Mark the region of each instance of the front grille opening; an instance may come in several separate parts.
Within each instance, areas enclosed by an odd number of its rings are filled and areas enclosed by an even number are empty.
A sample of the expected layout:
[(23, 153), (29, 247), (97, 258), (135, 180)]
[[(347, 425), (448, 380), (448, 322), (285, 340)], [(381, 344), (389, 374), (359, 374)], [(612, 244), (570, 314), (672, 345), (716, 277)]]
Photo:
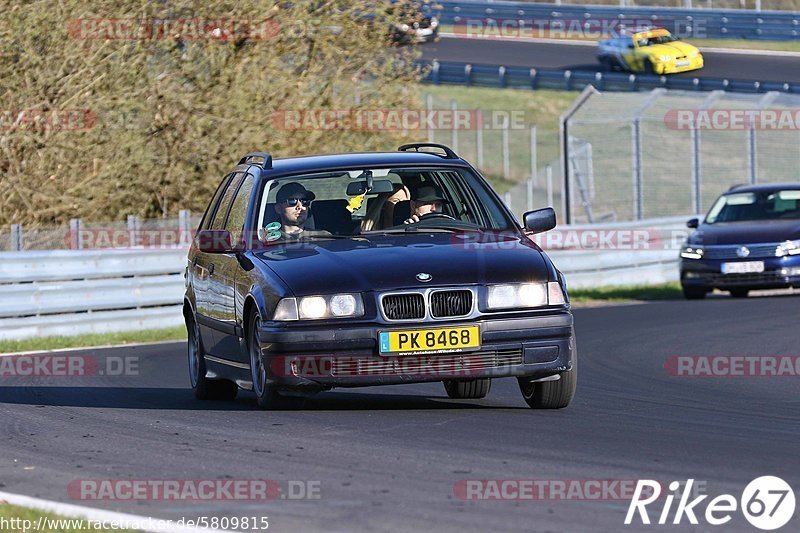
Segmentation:
[(472, 293), (468, 290), (452, 290), (450, 291), (440, 291), (432, 293), (431, 298), (431, 315), (436, 318), (466, 316), (471, 312), (472, 306)]
[(418, 293), (402, 294), (388, 295), (384, 297), (382, 302), (384, 313), (389, 320), (398, 320), (421, 319), (425, 317), (425, 304), (423, 295)]

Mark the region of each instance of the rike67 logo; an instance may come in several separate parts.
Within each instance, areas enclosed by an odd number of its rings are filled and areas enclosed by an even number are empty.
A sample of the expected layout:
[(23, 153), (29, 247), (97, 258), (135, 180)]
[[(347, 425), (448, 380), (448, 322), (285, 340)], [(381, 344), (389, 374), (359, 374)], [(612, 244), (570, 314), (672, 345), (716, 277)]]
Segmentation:
[[(774, 530), (786, 525), (795, 513), (795, 495), (790, 485), (780, 478), (772, 476), (762, 476), (751, 481), (744, 489), (739, 499), (730, 494), (719, 495), (707, 502), (703, 513), (700, 506), (709, 495), (701, 495), (691, 499), (694, 480), (689, 478), (685, 484), (675, 481), (671, 482), (668, 487), (670, 492), (663, 500), (663, 506), (657, 516), (656, 524), (681, 524), (684, 517), (690, 524), (699, 525), (698, 514), (709, 525), (718, 526), (726, 524), (731, 521), (739, 509), (749, 523), (760, 530)], [(647, 507), (661, 498), (662, 486), (657, 480), (638, 480), (624, 523), (629, 525), (638, 520), (643, 524), (651, 524), (651, 519)], [(678, 496), (678, 502), (673, 511), (673, 502)], [(683, 486), (681, 494), (676, 492)]]

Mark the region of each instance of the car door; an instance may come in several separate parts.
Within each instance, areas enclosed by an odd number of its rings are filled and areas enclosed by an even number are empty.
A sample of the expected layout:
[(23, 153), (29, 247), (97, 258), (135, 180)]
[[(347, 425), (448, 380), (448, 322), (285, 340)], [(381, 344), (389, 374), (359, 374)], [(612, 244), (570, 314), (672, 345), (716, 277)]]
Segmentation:
[[(237, 285), (242, 279), (244, 272), (240, 263), (242, 259), (241, 253), (215, 254), (215, 270), (211, 280), (216, 289), (214, 293), (218, 300), (218, 314), (215, 318), (216, 329), (214, 333), (216, 342), (212, 354), (230, 361), (248, 362), (249, 358), (240, 348), (239, 340), (242, 336), (242, 327), (237, 318), (241, 318), (237, 312), (243, 305), (244, 295), (238, 294)], [(241, 182), (231, 204), (222, 228), (230, 232), (233, 243), (242, 243), (246, 218), (255, 180), (254, 175), (248, 173)], [(245, 296), (250, 286), (244, 289)]]
[[(224, 254), (214, 253), (202, 250), (198, 250), (193, 263), (195, 285), (197, 321), (204, 347), (208, 353), (214, 354), (219, 340), (219, 322), (224, 315), (223, 309), (224, 303), (220, 293), (225, 288), (218, 283), (220, 278), (217, 268), (221, 258)], [(225, 221), (235, 194), (242, 180), (243, 173), (234, 173), (221, 192), (220, 197), (209, 217), (209, 221), (205, 229), (223, 229)]]

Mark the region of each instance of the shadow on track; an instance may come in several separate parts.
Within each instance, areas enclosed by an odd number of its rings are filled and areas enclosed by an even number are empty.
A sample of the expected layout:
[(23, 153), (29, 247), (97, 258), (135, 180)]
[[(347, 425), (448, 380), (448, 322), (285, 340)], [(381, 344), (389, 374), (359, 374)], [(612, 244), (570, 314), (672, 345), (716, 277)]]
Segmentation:
[[(155, 409), (209, 411), (227, 411), (258, 410), (255, 399), (250, 392), (240, 390), (238, 399), (230, 402), (220, 401), (201, 401), (194, 398), (190, 390), (177, 388), (93, 387), (62, 387), (42, 386), (38, 387), (0, 386), (0, 404), (14, 404), (42, 406), (130, 409)], [(358, 392), (328, 392), (305, 400), (299, 398), (297, 403), (287, 410), (306, 411), (414, 410), (485, 409), (527, 409), (527, 407), (487, 405), (481, 400), (452, 400), (446, 397), (434, 397), (421, 395), (381, 394)]]

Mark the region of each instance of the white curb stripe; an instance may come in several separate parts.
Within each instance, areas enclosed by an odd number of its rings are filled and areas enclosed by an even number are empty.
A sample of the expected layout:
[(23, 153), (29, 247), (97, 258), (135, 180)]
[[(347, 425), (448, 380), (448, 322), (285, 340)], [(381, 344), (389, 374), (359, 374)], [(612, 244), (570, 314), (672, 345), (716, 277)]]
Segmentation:
[(5, 353), (0, 353), (0, 357), (11, 356), (60, 353), (75, 351), (102, 350), (117, 348), (156, 346), (170, 344), (185, 344), (186, 340), (170, 340), (166, 341), (161, 341), (134, 343), (111, 345), (77, 347), (67, 348), (38, 350), (21, 352)]
[[(82, 518), (93, 521), (112, 522), (124, 523), (138, 525), (135, 529), (155, 533), (222, 533), (222, 530), (214, 529), (179, 526), (175, 520), (169, 522), (165, 519), (133, 515), (46, 500), (0, 491), (0, 502), (56, 514), (68, 518)], [(170, 525), (159, 526), (158, 522), (165, 522)]]

